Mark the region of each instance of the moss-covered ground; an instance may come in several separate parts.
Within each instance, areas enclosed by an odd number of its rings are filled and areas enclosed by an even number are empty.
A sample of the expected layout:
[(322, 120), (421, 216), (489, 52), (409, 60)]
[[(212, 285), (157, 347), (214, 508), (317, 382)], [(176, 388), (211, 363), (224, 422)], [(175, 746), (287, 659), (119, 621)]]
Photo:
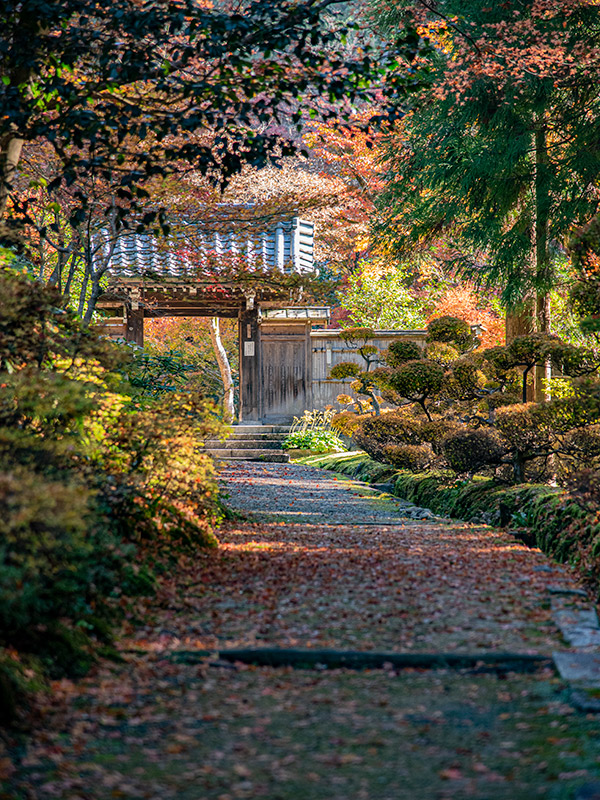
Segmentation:
[(581, 787), (598, 780), (600, 761), (600, 720), (575, 713), (559, 680), (549, 671), (526, 676), (444, 672), (343, 671), (321, 672), (266, 668), (175, 665), (158, 659), (104, 672), (81, 688), (60, 728), (28, 748), (3, 800), (61, 797), (65, 800), (131, 798), (194, 800), (355, 800), (437, 799), (522, 800), (532, 797), (572, 800)]

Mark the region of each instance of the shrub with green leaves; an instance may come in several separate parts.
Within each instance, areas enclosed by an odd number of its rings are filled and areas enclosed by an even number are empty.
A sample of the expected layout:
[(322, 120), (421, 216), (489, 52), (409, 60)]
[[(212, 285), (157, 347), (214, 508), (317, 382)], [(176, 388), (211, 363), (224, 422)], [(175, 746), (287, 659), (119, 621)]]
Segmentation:
[(404, 469), (417, 472), (422, 471), (430, 467), (436, 460), (432, 448), (426, 445), (406, 445), (388, 444), (383, 448), (383, 452), (386, 462), (399, 469)]
[(121, 610), (121, 597), (153, 590), (154, 580), (150, 563), (158, 548), (215, 546), (213, 529), (220, 515), (212, 461), (202, 450), (203, 441), (223, 430), (211, 405), (200, 398), (172, 393), (157, 398), (135, 399), (134, 391), (116, 371), (127, 361), (117, 346), (97, 338), (68, 311), (61, 309), (61, 294), (5, 267), (0, 269), (0, 497), (0, 695), (0, 713), (14, 708), (14, 693), (23, 688), (21, 664), (33, 664), (42, 675), (82, 674), (109, 640)]
[(386, 382), (399, 395), (407, 400), (419, 404), (429, 419), (431, 416), (426, 401), (439, 393), (442, 388), (444, 379), (444, 369), (437, 362), (426, 359), (405, 362), (388, 376)]
[(441, 443), (441, 450), (450, 468), (459, 473), (475, 473), (485, 467), (500, 464), (506, 452), (506, 448), (499, 434), (494, 430), (486, 428), (478, 428), (474, 429), (462, 429), (454, 432), (444, 438)]
[(285, 449), (296, 449), (309, 450), (315, 453), (340, 452), (345, 450), (346, 446), (333, 428), (333, 421), (335, 413), (331, 407), (323, 411), (313, 409), (312, 411), (306, 410), (301, 417), (295, 417), (290, 432), (281, 445)]
[[(476, 341), (467, 322), (447, 317), (432, 321), (428, 327), (427, 358), (403, 360), (414, 352), (413, 346), (401, 341), (389, 349), (397, 355), (387, 356), (387, 366), (368, 372), (369, 380), (379, 388), (383, 397), (403, 408), (397, 418), (389, 413), (359, 421), (353, 435), (354, 441), (372, 457), (388, 463), (394, 452), (395, 463), (406, 456), (407, 469), (411, 461), (405, 446), (427, 448), (420, 453), (424, 464), (426, 451), (439, 457), (430, 461), (432, 466), (469, 474), (480, 472), (515, 482), (556, 479), (564, 482), (573, 470), (600, 463), (595, 426), (600, 424), (600, 354), (590, 347), (576, 347), (552, 335), (539, 334), (517, 337), (508, 346), (470, 352)], [(526, 403), (527, 383), (532, 370), (549, 363), (562, 372), (560, 397), (544, 403)]]
[(386, 362), (391, 368), (395, 368), (409, 361), (421, 359), (423, 356), (423, 350), (415, 343), (401, 340), (391, 343), (386, 351), (384, 351), (383, 356)]
[(457, 317), (449, 316), (445, 316), (432, 320), (427, 327), (427, 343), (435, 342), (446, 343), (452, 345), (462, 353), (473, 349), (478, 345), (478, 341), (469, 324), (464, 320)]
[(385, 448), (389, 446), (420, 445), (422, 441), (420, 433), (423, 420), (406, 408), (384, 413), (379, 416), (367, 416), (358, 425), (353, 434), (353, 441), (373, 458), (385, 461), (387, 460)]

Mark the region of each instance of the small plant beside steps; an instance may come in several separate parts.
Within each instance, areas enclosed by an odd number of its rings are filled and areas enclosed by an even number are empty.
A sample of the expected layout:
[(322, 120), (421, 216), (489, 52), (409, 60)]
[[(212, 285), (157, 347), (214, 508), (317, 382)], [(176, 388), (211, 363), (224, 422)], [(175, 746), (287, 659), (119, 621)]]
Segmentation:
[(331, 427), (331, 421), (335, 411), (329, 408), (324, 411), (313, 409), (312, 411), (306, 410), (301, 417), (295, 417), (289, 434), (282, 443), (282, 447), (287, 450), (301, 450), (316, 453), (341, 452), (347, 449), (344, 443)]

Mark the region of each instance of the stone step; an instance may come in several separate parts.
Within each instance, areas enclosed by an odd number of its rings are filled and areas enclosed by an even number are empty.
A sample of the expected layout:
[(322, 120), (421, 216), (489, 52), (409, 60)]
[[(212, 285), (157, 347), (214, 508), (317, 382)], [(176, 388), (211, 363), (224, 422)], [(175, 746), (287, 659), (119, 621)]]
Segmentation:
[(266, 441), (281, 442), (287, 437), (288, 433), (263, 433), (259, 434), (247, 433), (234, 433), (226, 439), (208, 439), (207, 443), (213, 443), (225, 441), (230, 442), (234, 442), (255, 441), (259, 442)]
[(223, 448), (208, 451), (211, 456), (217, 460), (230, 461), (258, 461), (284, 463), (289, 462), (289, 455), (285, 452), (281, 450), (265, 450), (259, 449), (242, 451), (229, 448)]
[(228, 439), (224, 441), (213, 440), (206, 442), (206, 450), (224, 449), (223, 448), (240, 450), (241, 451), (257, 449), (281, 449), (281, 440), (258, 439), (238, 440)]
[(232, 426), (232, 433), (251, 433), (255, 434), (268, 433), (289, 433), (289, 425), (273, 425), (251, 424), (241, 424)]

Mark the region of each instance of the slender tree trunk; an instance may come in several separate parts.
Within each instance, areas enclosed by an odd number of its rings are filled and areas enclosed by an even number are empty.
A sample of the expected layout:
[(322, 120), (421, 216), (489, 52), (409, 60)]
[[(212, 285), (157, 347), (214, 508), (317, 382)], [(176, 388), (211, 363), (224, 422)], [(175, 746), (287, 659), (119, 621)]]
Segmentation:
[(65, 301), (65, 305), (67, 304), (70, 296), (71, 288), (74, 277), (77, 264), (77, 255), (73, 252), (70, 257), (70, 262), (69, 269), (63, 292), (63, 296)]
[(209, 329), (214, 352), (219, 368), (224, 388), (224, 397), (223, 404), (224, 420), (227, 424), (233, 422), (235, 413), (234, 402), (234, 390), (232, 374), (227, 354), (221, 339), (219, 318), (213, 316), (210, 321), (210, 325)]
[(89, 265), (84, 258), (84, 275), (80, 291), (80, 293), (77, 312), (79, 317), (83, 317), (84, 314), (87, 291), (90, 275), (90, 269)]
[[(7, 135), (0, 142), (0, 221), (4, 218), (7, 210), (9, 195), (21, 155), (24, 140), (16, 135)], [(9, 227), (3, 221), (0, 226), (1, 232), (9, 237), (11, 232)]]
[[(541, 112), (536, 121), (535, 148), (535, 270), (537, 293), (536, 310), (537, 332), (549, 334), (551, 330), (551, 313), (550, 290), (552, 280), (549, 247), (549, 228), (551, 199), (549, 182), (550, 178), (550, 167), (547, 140), (547, 130), (545, 114)], [(536, 366), (534, 381), (536, 403), (550, 398), (542, 380), (551, 377), (551, 364)]]
[[(506, 317), (506, 343), (509, 344), (518, 336), (528, 335), (536, 332), (536, 306), (534, 298), (530, 297), (517, 309), (507, 312)], [(523, 379), (523, 402), (531, 402), (535, 400), (535, 385), (534, 381), (527, 382), (526, 377), (528, 370)]]
[(380, 416), (381, 414), (381, 410), (380, 405), (375, 394), (375, 392), (370, 392), (369, 395), (371, 399), (373, 407), (375, 414), (375, 416)]
[(85, 313), (82, 320), (84, 325), (89, 325), (92, 319), (95, 309), (97, 301), (102, 292), (100, 284), (101, 275), (93, 274), (91, 282), (92, 286)]

